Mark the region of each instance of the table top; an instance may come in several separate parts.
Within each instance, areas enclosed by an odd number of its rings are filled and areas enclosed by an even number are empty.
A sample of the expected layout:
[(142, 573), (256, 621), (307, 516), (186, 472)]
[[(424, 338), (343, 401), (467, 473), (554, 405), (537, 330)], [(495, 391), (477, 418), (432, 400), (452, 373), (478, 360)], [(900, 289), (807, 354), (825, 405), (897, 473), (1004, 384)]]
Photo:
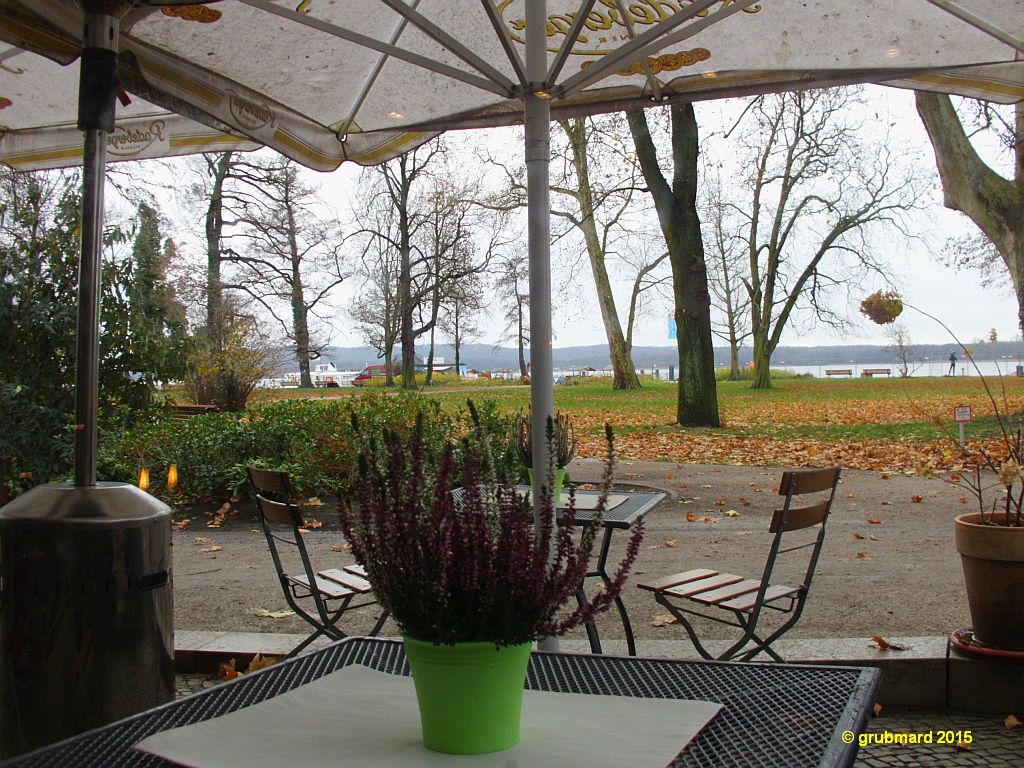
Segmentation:
[[(627, 497), (623, 502), (603, 512), (602, 523), (603, 527), (628, 529), (667, 496), (667, 493), (654, 491), (636, 491), (614, 490), (609, 495), (622, 495)], [(594, 521), (595, 510), (577, 509), (575, 513), (576, 522), (584, 525)], [(576, 496), (599, 496), (602, 491), (596, 490), (573, 489)], [(517, 485), (516, 492), (526, 494), (530, 492), (530, 485)], [(461, 495), (462, 489), (456, 489), (453, 493), (457, 500)], [(563, 489), (562, 499), (567, 496), (567, 490)]]
[[(861, 732), (868, 718), (880, 683), (881, 673), (873, 668), (649, 659), (534, 652), (526, 681), (529, 689), (627, 697), (700, 699), (722, 703), (724, 708), (671, 765), (688, 767), (743, 768), (818, 766), (851, 766), (856, 754), (856, 744), (844, 744), (840, 735), (845, 731)], [(131, 746), (152, 733), (216, 717), (286, 692), (354, 662), (394, 674), (409, 675), (401, 641), (375, 638), (349, 638), (326, 647), (4, 763), (4, 768), (170, 766), (165, 760), (133, 751)]]
[[(610, 509), (605, 510), (602, 517), (602, 526), (615, 528), (629, 528), (667, 496), (662, 492), (646, 492), (613, 490), (611, 494), (627, 496), (623, 502)], [(575, 511), (576, 522), (585, 524), (593, 520), (595, 511), (579, 509)], [(575, 496), (599, 496), (602, 491), (574, 489)], [(563, 496), (568, 495), (563, 490)]]

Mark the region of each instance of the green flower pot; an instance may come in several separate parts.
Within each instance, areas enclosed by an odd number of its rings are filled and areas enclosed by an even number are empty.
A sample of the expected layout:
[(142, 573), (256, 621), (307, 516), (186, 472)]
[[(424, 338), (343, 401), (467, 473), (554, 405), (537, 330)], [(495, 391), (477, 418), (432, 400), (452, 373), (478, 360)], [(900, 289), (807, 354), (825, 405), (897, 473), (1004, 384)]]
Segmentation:
[[(555, 505), (557, 506), (560, 498), (562, 489), (567, 472), (565, 468), (560, 468), (555, 470), (554, 488), (552, 497)], [(533, 484), (534, 475), (534, 471), (531, 467), (528, 471), (531, 488)]]
[(490, 642), (470, 642), (443, 646), (403, 636), (406, 656), (411, 670), (419, 706), (424, 746), (435, 751), (454, 754), (479, 754), (499, 751), (512, 747), (519, 741), (522, 698), (527, 666), (531, 651), (530, 643), (497, 648)]

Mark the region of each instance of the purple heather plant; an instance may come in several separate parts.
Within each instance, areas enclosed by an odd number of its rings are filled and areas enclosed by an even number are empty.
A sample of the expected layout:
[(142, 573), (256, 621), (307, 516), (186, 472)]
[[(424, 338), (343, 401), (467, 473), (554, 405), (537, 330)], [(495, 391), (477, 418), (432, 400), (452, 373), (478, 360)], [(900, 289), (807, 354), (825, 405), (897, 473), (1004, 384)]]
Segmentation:
[[(477, 421), (477, 434), (464, 439), (459, 452), (450, 441), (437, 456), (426, 449), (422, 416), (409, 439), (387, 431), (379, 444), (369, 439), (360, 455), (354, 499), (344, 498), (340, 509), (341, 526), (356, 559), (364, 565), (378, 599), (409, 637), (441, 645), (481, 640), (500, 646), (529, 642), (545, 636), (559, 636), (610, 607), (637, 556), (644, 531), (640, 524), (632, 531), (624, 558), (609, 584), (576, 610), (563, 610), (586, 575), (599, 524), (576, 525), (574, 496), (570, 495), (570, 508), (558, 517), (549, 491), (542, 493), (540, 524), (535, 526), (532, 503), (507, 480), (497, 478), (486, 440)], [(614, 447), (611, 427), (606, 427), (607, 457), (597, 517), (605, 510), (614, 467)], [(453, 496), (458, 476), (462, 481), (461, 498)], [(553, 487), (553, 468), (549, 467), (547, 488)]]

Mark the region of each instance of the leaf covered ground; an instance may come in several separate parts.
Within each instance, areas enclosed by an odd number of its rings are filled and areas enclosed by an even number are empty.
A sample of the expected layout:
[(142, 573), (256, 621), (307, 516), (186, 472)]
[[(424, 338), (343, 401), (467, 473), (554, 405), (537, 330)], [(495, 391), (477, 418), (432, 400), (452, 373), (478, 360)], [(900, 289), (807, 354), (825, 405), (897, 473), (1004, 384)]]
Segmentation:
[[(676, 383), (646, 379), (640, 391), (612, 391), (609, 379), (595, 378), (555, 387), (555, 408), (571, 414), (580, 442), (577, 455), (582, 458), (602, 456), (604, 423), (613, 425), (619, 457), (626, 459), (738, 465), (805, 466), (840, 464), (849, 468), (901, 472), (915, 471), (925, 466), (938, 470), (960, 469), (963, 465), (952, 408), (963, 403), (973, 406), (974, 421), (966, 427), (968, 447), (1003, 455), (999, 413), (1006, 428), (1015, 430), (1024, 404), (1024, 378), (934, 377), (930, 378), (818, 379), (779, 378), (771, 390), (752, 390), (749, 382), (718, 382), (721, 429), (682, 428), (675, 425)], [(467, 380), (459, 387), (423, 388), (425, 393), (440, 398), (447, 409), (464, 410), (466, 398), (495, 400), (501, 410), (510, 412), (529, 409), (530, 387), (513, 384), (482, 386)], [(349, 397), (360, 392), (347, 388), (339, 390), (288, 391), (288, 397)]]
[[(691, 429), (674, 426), (676, 386), (667, 382), (647, 381), (639, 392), (613, 392), (607, 379), (556, 388), (556, 408), (570, 412), (580, 437), (579, 456), (599, 457), (603, 450), (602, 428), (607, 421), (615, 428), (617, 449), (621, 458), (693, 463), (791, 466), (841, 464), (846, 467), (873, 470), (913, 471), (927, 465), (940, 469), (960, 468), (962, 461), (957, 445), (953, 409), (958, 404), (971, 404), (975, 421), (967, 426), (967, 441), (999, 455), (1002, 442), (996, 408), (1008, 426), (1013, 428), (1024, 405), (1024, 379), (1010, 378), (985, 382), (977, 378), (949, 378), (828, 380), (788, 379), (778, 381), (772, 390), (753, 391), (747, 382), (720, 382), (718, 390), (722, 429)], [(513, 410), (528, 407), (529, 391), (524, 387), (488, 392), (484, 395)], [(455, 408), (467, 395), (450, 392), (440, 395)]]

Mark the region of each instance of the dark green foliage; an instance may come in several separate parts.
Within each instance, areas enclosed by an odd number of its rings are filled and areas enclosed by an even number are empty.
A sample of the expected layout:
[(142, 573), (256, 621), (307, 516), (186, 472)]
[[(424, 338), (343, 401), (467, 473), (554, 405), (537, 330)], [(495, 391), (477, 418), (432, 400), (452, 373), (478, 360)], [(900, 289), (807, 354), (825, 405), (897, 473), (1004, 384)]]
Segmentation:
[(0, 424), (4, 493), (15, 491), (47, 479), (63, 469), (70, 454), (71, 436), (69, 429), (74, 371), (78, 244), (78, 196), (58, 179), (46, 176), (19, 177), (11, 174), (0, 177), (0, 302), (0, 383), (4, 387), (0, 408)]
[[(486, 442), (497, 478), (506, 478), (514, 482), (519, 478), (521, 468), (517, 459), (515, 446), (512, 437), (515, 414), (501, 412), (496, 401), (488, 399), (479, 402), (467, 401), (468, 410), (459, 414), (462, 425), (475, 433), (477, 440)], [(456, 465), (461, 464), (461, 442), (456, 451)]]
[[(69, 428), (73, 411), (81, 200), (76, 177), (51, 173), (25, 174), (0, 173), (0, 432), (1, 496), (59, 477), (70, 470), (72, 436)], [(153, 210), (142, 212), (136, 249), (141, 265), (139, 269), (130, 259), (111, 256), (129, 238), (117, 227), (106, 231), (101, 304), (100, 381), (101, 425), (120, 426), (150, 419), (152, 383), (175, 376), (181, 366), (172, 364), (163, 342), (169, 338), (168, 322), (172, 315), (167, 304), (149, 306), (151, 297), (168, 295), (160, 265), (160, 252), (149, 247), (160, 239)]]
[(0, 503), (36, 484), (38, 478), (47, 478), (58, 474), (69, 465), (72, 441), (63, 437), (69, 434), (70, 418), (64, 410), (39, 404), (32, 400), (30, 389), (21, 384), (1, 383), (0, 388), (0, 422), (4, 427), (0, 432), (0, 456), (3, 461), (0, 494)]
[[(352, 417), (355, 413), (365, 437), (381, 436), (386, 431), (402, 436), (411, 435), (418, 417), (422, 417), (425, 446), (438, 455), (446, 442), (468, 432), (472, 426), (468, 413), (454, 418), (442, 411), (436, 399), (403, 392), (395, 396), (371, 390), (358, 396), (322, 401), (286, 400), (252, 406), (244, 413), (215, 413), (182, 420), (165, 419), (109, 435), (101, 441), (100, 478), (134, 482), (142, 465), (150, 469), (152, 493), (180, 504), (246, 493), (245, 466), (252, 465), (288, 472), (297, 491), (310, 495), (333, 494), (351, 490), (359, 451), (368, 444), (353, 433)], [(504, 425), (507, 418), (498, 415), (493, 402), (481, 405), (485, 425)], [(171, 495), (164, 486), (168, 466), (173, 463), (179, 467), (179, 488)], [(492, 445), (493, 454), (508, 466), (511, 444), (498, 438)], [(504, 429), (498, 435), (510, 434)]]

